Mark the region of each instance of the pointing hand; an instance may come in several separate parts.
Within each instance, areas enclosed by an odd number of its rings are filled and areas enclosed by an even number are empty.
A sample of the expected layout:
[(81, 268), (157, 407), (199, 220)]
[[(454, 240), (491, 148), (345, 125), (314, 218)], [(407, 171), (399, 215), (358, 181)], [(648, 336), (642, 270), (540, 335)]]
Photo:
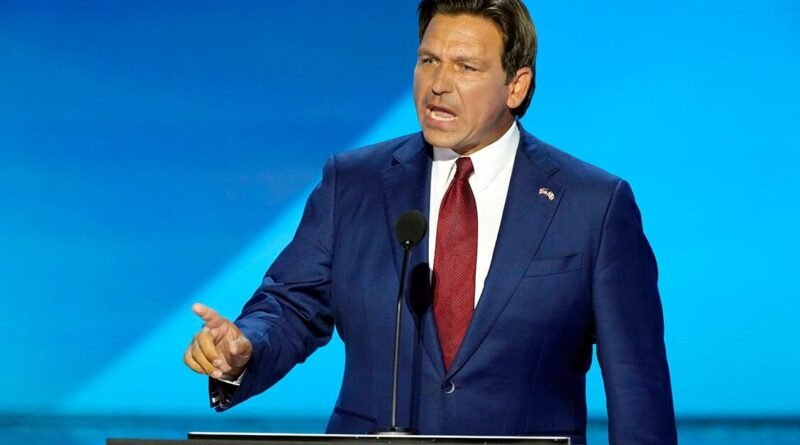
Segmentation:
[(184, 355), (184, 363), (195, 372), (208, 375), (217, 379), (228, 380), (235, 380), (242, 374), (252, 354), (252, 344), (231, 321), (219, 315), (215, 310), (199, 303), (195, 303), (192, 307), (193, 312), (203, 319), (204, 324), (200, 331), (195, 335)]

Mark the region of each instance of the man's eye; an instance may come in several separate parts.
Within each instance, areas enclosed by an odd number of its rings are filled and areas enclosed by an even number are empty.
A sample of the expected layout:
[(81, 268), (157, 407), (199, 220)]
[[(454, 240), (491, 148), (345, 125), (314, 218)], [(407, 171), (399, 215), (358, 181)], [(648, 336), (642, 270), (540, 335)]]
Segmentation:
[(431, 65), (435, 62), (434, 59), (430, 58), (424, 58), (420, 59), (420, 64), (423, 65)]
[(463, 64), (461, 66), (462, 71), (468, 72), (472, 72), (477, 71), (477, 69), (469, 65)]

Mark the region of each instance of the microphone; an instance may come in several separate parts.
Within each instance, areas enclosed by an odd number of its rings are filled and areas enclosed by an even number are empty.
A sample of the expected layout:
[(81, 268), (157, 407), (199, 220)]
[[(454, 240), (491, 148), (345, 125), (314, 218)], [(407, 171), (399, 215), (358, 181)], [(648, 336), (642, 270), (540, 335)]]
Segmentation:
[(424, 214), (416, 210), (406, 210), (398, 219), (395, 226), (395, 233), (398, 243), (404, 248), (404, 253), (401, 271), (399, 289), (397, 298), (393, 369), (392, 392), (391, 425), (388, 430), (379, 430), (378, 435), (411, 435), (415, 433), (409, 428), (397, 428), (397, 393), (399, 358), (402, 299), (405, 291), (405, 285), (407, 277), (407, 271), (411, 250), (415, 246), (423, 239), (427, 231), (427, 222)]
[(427, 222), (424, 214), (416, 210), (408, 210), (399, 217), (396, 223), (395, 230), (396, 238), (403, 248), (407, 250), (417, 245), (425, 236), (427, 229)]

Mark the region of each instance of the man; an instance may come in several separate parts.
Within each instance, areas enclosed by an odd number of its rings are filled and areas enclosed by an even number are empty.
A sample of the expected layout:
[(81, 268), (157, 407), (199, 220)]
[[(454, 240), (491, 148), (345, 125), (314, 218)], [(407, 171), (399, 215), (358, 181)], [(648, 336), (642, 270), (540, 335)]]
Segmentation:
[(525, 435), (569, 435), (575, 444), (586, 442), (585, 374), (596, 342), (608, 400), (610, 442), (628, 444), (676, 443), (676, 437), (669, 376), (665, 355), (655, 259), (641, 228), (639, 213), (627, 183), (539, 141), (515, 123), (526, 111), (533, 89), (537, 37), (526, 9), (518, 0), (424, 0), (419, 4), (420, 44), (414, 78), (414, 98), (422, 132), (332, 157), (325, 167), (322, 181), (311, 195), (295, 237), (269, 269), (262, 284), (234, 324), (201, 304), (193, 308), (206, 324), (184, 354), (188, 367), (211, 376), (212, 400), (217, 409), (227, 409), (268, 388), (330, 338), (335, 325), (346, 347), (345, 370), (341, 391), (327, 430), (332, 433), (367, 433), (389, 425), (394, 310), (401, 250), (392, 233), (395, 220), (408, 208), (427, 212), (431, 232), (411, 257), (411, 276), (401, 340), (398, 423), (424, 434)]

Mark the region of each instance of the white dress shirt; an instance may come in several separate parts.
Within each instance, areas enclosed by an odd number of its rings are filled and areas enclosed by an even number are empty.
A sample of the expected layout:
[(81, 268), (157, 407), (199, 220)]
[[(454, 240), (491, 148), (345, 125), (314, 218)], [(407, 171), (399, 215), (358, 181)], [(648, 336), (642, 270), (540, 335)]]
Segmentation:
[[(479, 301), (490, 266), (501, 222), (520, 134), (515, 121), (507, 132), (495, 142), (470, 155), (474, 170), (469, 180), (476, 202), (478, 218), (478, 241), (475, 282), (475, 306)], [(460, 155), (449, 149), (435, 147), (433, 151), (433, 162), (431, 172), (428, 251), (431, 274), (434, 266), (437, 227), (438, 223), (440, 204), (455, 173), (455, 162)]]

